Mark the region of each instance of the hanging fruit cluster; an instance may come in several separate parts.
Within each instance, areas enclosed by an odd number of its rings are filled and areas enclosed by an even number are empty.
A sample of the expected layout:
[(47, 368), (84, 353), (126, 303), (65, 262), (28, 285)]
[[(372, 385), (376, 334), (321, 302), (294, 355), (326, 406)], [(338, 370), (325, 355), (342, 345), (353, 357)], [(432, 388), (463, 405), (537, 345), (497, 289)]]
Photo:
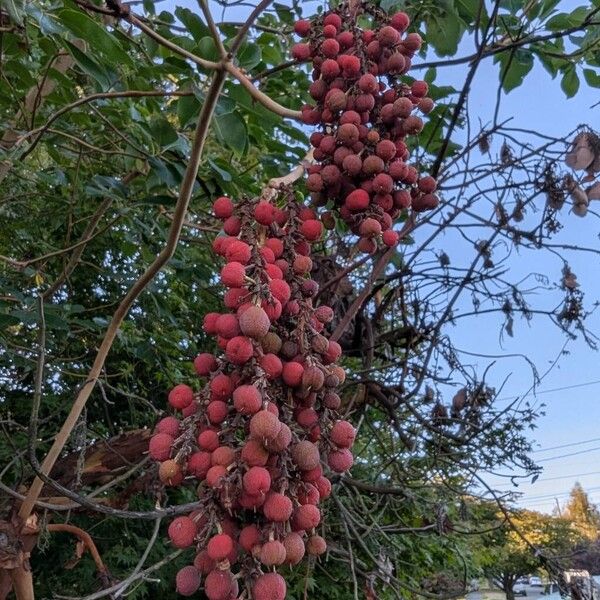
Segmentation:
[(194, 359), (195, 370), (204, 384), (198, 393), (184, 383), (173, 388), (167, 400), (173, 409), (181, 412), (181, 418), (170, 416), (160, 421), (150, 442), (150, 456), (160, 462), (159, 476), (164, 485), (175, 486), (187, 482), (198, 484), (199, 509), (192, 514), (176, 518), (169, 526), (169, 537), (177, 548), (195, 547), (197, 553), (192, 565), (183, 568), (177, 575), (177, 590), (185, 596), (197, 592), (203, 576), (205, 594), (211, 600), (235, 599), (243, 588), (255, 600), (283, 600), (286, 595), (285, 580), (276, 572), (277, 567), (298, 564), (305, 554), (318, 556), (326, 550), (326, 541), (315, 531), (322, 517), (317, 505), (329, 495), (332, 485), (323, 472), (323, 464), (338, 474), (349, 469), (353, 461), (350, 449), (356, 434), (351, 424), (336, 417), (341, 401), (335, 390), (345, 379), (345, 371), (335, 364), (341, 354), (340, 345), (324, 336), (325, 325), (334, 316), (330, 307), (313, 305), (319, 287), (311, 277), (311, 245), (321, 237), (323, 226), (312, 209), (299, 206), (291, 190), (285, 190), (281, 208), (266, 200), (243, 200), (235, 205), (223, 196), (214, 203), (215, 216), (223, 220), (224, 235), (216, 238), (212, 247), (226, 261), (220, 273), (226, 312), (205, 315), (204, 331), (215, 338), (223, 356), (203, 352)]
[[(414, 112), (429, 113), (434, 107), (425, 81), (403, 82), (398, 78), (409, 70), (413, 56), (421, 48), (422, 40), (418, 33), (405, 33), (410, 23), (408, 16), (402, 12), (387, 16), (371, 3), (345, 2), (337, 9), (311, 21), (303, 20), (295, 24), (295, 33), (307, 41), (296, 44), (291, 51), (297, 61), (311, 61), (313, 68), (310, 93), (317, 105), (306, 105), (302, 110), (303, 123), (320, 126), (310, 137), (316, 163), (308, 169), (307, 185), (316, 206), (333, 205), (333, 211), (345, 221), (352, 232), (360, 237), (359, 248), (368, 254), (376, 251), (378, 239), (386, 246), (394, 246), (398, 241), (398, 234), (392, 229), (393, 221), (407, 208), (420, 212), (435, 208), (439, 202), (436, 192), (436, 180), (430, 176), (420, 176), (416, 167), (408, 163), (409, 153), (406, 137), (420, 134), (424, 125), (422, 118)], [(326, 227), (334, 227), (333, 214), (327, 210), (321, 217)], [(360, 28), (359, 21), (371, 21), (372, 28)]]

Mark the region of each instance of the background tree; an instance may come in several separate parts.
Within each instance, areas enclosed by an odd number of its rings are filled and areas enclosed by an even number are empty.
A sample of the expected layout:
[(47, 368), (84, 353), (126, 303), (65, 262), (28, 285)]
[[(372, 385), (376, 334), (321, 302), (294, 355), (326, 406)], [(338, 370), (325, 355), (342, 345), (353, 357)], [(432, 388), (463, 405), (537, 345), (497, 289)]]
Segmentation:
[[(249, 12), (229, 12), (212, 27), (206, 7), (163, 7), (148, 2), (121, 9), (117, 2), (4, 2), (0, 27), (3, 86), (11, 92), (0, 96), (2, 117), (0, 227), (0, 341), (2, 504), (6, 527), (15, 529), (10, 517), (34, 500), (32, 567), (37, 595), (85, 596), (118, 580), (131, 596), (175, 598), (173, 575), (183, 562), (164, 542), (165, 522), (151, 513), (156, 503), (171, 506), (195, 499), (191, 490), (166, 491), (155, 483), (155, 471), (144, 455), (148, 432), (164, 409), (167, 389), (192, 374), (190, 359), (213, 344), (201, 330), (202, 317), (221, 301), (212, 238), (220, 228), (208, 211), (216, 195), (257, 195), (269, 179), (291, 172), (308, 150), (307, 129), (293, 120), (308, 97), (309, 73), (289, 60), (293, 23), (310, 3), (261, 5), (227, 72), (211, 118), (204, 118), (206, 141), (198, 175), (186, 180), (203, 107), (210, 107), (219, 42), (231, 49)], [(555, 2), (422, 2), (402, 3), (427, 42), (413, 68), (429, 83), (436, 107), (412, 151), (414, 160), (440, 179), (441, 206), (416, 222), (399, 252), (358, 257), (354, 238), (340, 223), (322, 245), (313, 275), (321, 284), (320, 298), (337, 310), (331, 330), (340, 338), (349, 375), (343, 396), (347, 416), (359, 427), (356, 467), (335, 484), (326, 533), (331, 542), (327, 562), (310, 563), (289, 586), (294, 597), (346, 598), (349, 571), (355, 599), (364, 591), (382, 598), (411, 594), (444, 596), (450, 588), (459, 592), (477, 568), (469, 540), (489, 525), (465, 509), (465, 499), (478, 495), (502, 505), (512, 497), (485, 486), (487, 472), (535, 474), (527, 434), (538, 412), (522, 398), (508, 405), (498, 402), (504, 382), (492, 367), (509, 353), (482, 357), (477, 343), (468, 348), (454, 341), (457, 329), (475, 327), (488, 315), (497, 315), (495, 335), (515, 336), (520, 321), (548, 320), (569, 338), (579, 335), (594, 346), (596, 337), (586, 329), (587, 303), (567, 262), (580, 254), (597, 255), (594, 239), (574, 245), (561, 238), (561, 226), (589, 206), (574, 185), (588, 186), (560, 162), (574, 135), (515, 130), (497, 118), (483, 125), (474, 122), (466, 108), (477, 70), (485, 60), (498, 64), (497, 108), (509, 90), (524, 84), (537, 60), (571, 97), (582, 86), (599, 86), (596, 46), (600, 10), (593, 1), (564, 9)], [(76, 398), (90, 394), (51, 476), (80, 499), (74, 501), (47, 484), (38, 497), (30, 492), (36, 461), (47, 453)], [(88, 552), (73, 566), (74, 540), (49, 526), (68, 523), (92, 533), (109, 577)], [(542, 255), (553, 262), (547, 273), (523, 272), (510, 261), (516, 251), (532, 265)], [(462, 68), (459, 87), (441, 84), (445, 67)], [(122, 298), (130, 298), (126, 313), (110, 325)], [(153, 278), (139, 280), (151, 263)], [(0, 591), (10, 587), (3, 570)], [(383, 9), (394, 11), (394, 2), (380, 2)], [(532, 364), (532, 384), (541, 378)], [(457, 52), (467, 42), (474, 52)], [(99, 506), (80, 508), (84, 499)]]
[(579, 482), (576, 482), (571, 491), (569, 498), (562, 511), (564, 518), (568, 519), (572, 522), (574, 526), (582, 535), (591, 540), (597, 540), (600, 530), (600, 514), (597, 507), (590, 502), (588, 495)]

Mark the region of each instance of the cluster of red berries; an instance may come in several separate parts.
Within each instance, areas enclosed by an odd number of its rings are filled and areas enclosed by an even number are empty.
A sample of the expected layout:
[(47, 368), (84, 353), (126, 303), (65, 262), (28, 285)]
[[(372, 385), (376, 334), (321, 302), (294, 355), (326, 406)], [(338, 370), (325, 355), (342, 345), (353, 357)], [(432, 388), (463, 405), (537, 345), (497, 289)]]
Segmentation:
[(331, 482), (323, 473), (322, 459), (331, 471), (341, 473), (351, 468), (355, 430), (349, 422), (336, 418), (341, 401), (336, 389), (345, 379), (345, 371), (335, 363), (341, 356), (341, 347), (325, 335), (325, 326), (334, 317), (331, 307), (314, 305), (319, 286), (311, 277), (311, 245), (321, 237), (323, 226), (313, 209), (297, 206), (292, 190), (282, 190), (280, 207), (267, 200), (243, 200), (235, 205), (224, 196), (214, 202), (214, 215), (223, 221), (224, 234), (214, 239), (213, 248), (226, 262), (220, 272), (227, 312), (206, 314), (203, 329), (215, 339), (224, 356), (202, 353), (194, 359), (194, 368), (204, 384), (199, 392), (182, 383), (171, 390), (167, 401), (182, 417), (169, 416), (159, 421), (149, 447), (150, 455), (159, 462), (159, 478), (170, 487), (187, 482), (198, 484), (199, 509), (191, 515), (176, 518), (169, 526), (169, 537), (177, 548), (195, 547), (197, 554), (192, 565), (182, 568), (177, 575), (177, 590), (184, 595), (196, 593), (204, 576), (204, 591), (209, 600), (237, 599), (241, 587), (255, 600), (284, 600), (287, 584), (275, 568), (299, 563), (305, 555), (317, 556), (326, 551), (326, 541), (315, 531), (322, 517), (317, 505), (331, 493)]
[[(420, 133), (424, 126), (423, 119), (413, 112), (429, 113), (434, 106), (425, 81), (402, 82), (398, 76), (406, 74), (411, 65), (411, 60), (423, 42), (417, 33), (405, 33), (410, 21), (406, 13), (400, 12), (388, 17), (370, 3), (359, 3), (355, 6), (347, 1), (334, 11), (311, 21), (301, 20), (295, 24), (295, 33), (307, 40), (292, 47), (292, 56), (299, 61), (312, 61), (313, 69), (310, 93), (316, 104), (303, 106), (302, 117), (305, 124), (321, 126), (310, 137), (316, 163), (308, 169), (307, 187), (316, 206), (333, 205), (333, 209), (347, 224), (352, 232), (360, 237), (359, 249), (370, 254), (376, 250), (379, 238), (387, 247), (398, 243), (398, 234), (392, 229), (393, 221), (408, 208), (418, 212), (434, 209), (440, 201), (435, 194), (436, 180), (430, 176), (420, 176), (416, 167), (408, 163), (409, 153), (405, 138)], [(321, 216), (326, 227), (333, 227), (335, 223), (332, 212), (327, 211)], [(371, 16), (372, 29), (361, 29), (357, 21)]]

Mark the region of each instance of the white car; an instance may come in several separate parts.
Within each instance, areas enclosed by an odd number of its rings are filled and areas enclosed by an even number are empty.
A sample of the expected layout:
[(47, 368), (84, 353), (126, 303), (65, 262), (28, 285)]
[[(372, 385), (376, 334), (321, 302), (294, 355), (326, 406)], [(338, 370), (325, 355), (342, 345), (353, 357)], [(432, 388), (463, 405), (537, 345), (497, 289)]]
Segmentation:
[(542, 587), (542, 582), (541, 578), (536, 576), (533, 576), (529, 578), (529, 585), (531, 586), (538, 587)]
[(520, 583), (516, 583), (513, 588), (513, 594), (516, 596), (527, 596), (527, 592), (526, 587), (524, 584)]

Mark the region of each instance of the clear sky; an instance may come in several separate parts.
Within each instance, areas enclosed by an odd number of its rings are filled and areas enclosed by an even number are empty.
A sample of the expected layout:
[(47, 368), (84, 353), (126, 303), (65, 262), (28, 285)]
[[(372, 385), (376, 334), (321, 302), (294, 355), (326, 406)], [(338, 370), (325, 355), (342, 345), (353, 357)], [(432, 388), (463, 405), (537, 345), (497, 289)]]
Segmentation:
[[(533, 456), (545, 468), (535, 485), (520, 484), (519, 489), (525, 494), (519, 504), (539, 510), (551, 511), (557, 501), (564, 502), (572, 485), (579, 480), (595, 502), (600, 503), (600, 404), (597, 399), (600, 391), (599, 355), (579, 339), (567, 344), (568, 355), (562, 357), (558, 365), (545, 376), (536, 393), (527, 398), (532, 402), (545, 405), (545, 415), (538, 420), (537, 429), (530, 434), (539, 449)], [(537, 60), (535, 66), (526, 78), (524, 84), (503, 97), (499, 119), (514, 117), (513, 126), (536, 130), (547, 135), (561, 137), (582, 123), (597, 124), (599, 108), (589, 108), (598, 101), (597, 90), (587, 89), (584, 80), (575, 98), (567, 100), (557, 80), (553, 81)], [(531, 359), (542, 373), (553, 363), (563, 347), (565, 337), (543, 319), (529, 324), (521, 320), (515, 321), (515, 337), (499, 340), (500, 316), (477, 318), (454, 328), (451, 334), (456, 345), (486, 353), (523, 353)], [(473, 123), (490, 121), (493, 113), (498, 79), (498, 68), (490, 58), (484, 60), (473, 83), (468, 105), (468, 113)], [(563, 229), (555, 240), (566, 243), (581, 243), (591, 246), (598, 245), (599, 222), (592, 210), (584, 220), (570, 213), (567, 206), (562, 212)], [(531, 373), (522, 360), (500, 361), (491, 378), (498, 384), (510, 375), (501, 397), (509, 399), (525, 393), (532, 384)], [(600, 293), (598, 256), (591, 254), (573, 254), (568, 260), (586, 294), (586, 307), (591, 308)], [(561, 260), (544, 254), (522, 251), (511, 258), (510, 266), (512, 274), (536, 272), (547, 274), (554, 282), (560, 279)], [(438, 84), (448, 83), (460, 88), (468, 66), (438, 69)], [(251, 9), (243, 5), (226, 10), (225, 20), (240, 20)], [(167, 0), (163, 6), (181, 5), (197, 11), (196, 0)], [(457, 55), (473, 53), (473, 40), (464, 39)], [(587, 323), (591, 331), (600, 332), (600, 315), (594, 314)], [(490, 477), (489, 481), (502, 489), (508, 489), (506, 482)], [(558, 6), (565, 10), (573, 10), (573, 0), (565, 0)], [(492, 152), (498, 151), (503, 139), (497, 136), (493, 139)], [(221, 19), (222, 8), (213, 4), (215, 19)], [(303, 2), (307, 14), (319, 3)], [(460, 258), (471, 261), (472, 253), (466, 254)], [(481, 361), (478, 366), (485, 368), (487, 362)], [(436, 56), (427, 56), (427, 60), (435, 60)]]

